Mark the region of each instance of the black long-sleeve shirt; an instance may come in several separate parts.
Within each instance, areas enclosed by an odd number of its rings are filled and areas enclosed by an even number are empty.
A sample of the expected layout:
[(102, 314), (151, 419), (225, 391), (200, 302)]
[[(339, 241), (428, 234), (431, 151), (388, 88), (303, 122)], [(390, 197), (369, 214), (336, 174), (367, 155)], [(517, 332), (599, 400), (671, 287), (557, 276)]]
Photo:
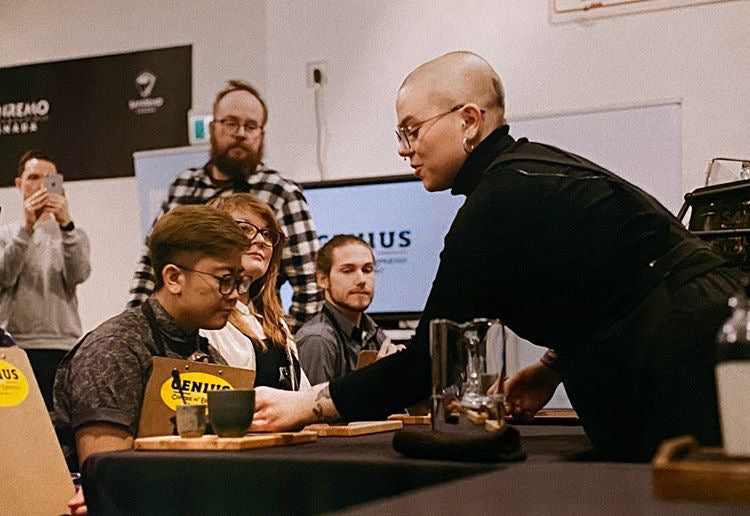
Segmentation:
[(694, 239), (670, 213), (648, 194), (595, 164), (555, 148), (521, 139), (516, 141), (508, 133), (508, 126), (501, 126), (478, 145), (456, 175), (451, 193), (468, 196), (445, 238), (439, 268), (412, 345), (405, 351), (382, 359), (374, 365), (330, 382), (331, 397), (343, 419), (366, 420), (384, 416), (429, 396), (431, 385), (428, 333), (430, 320), (440, 317), (462, 322), (477, 317), (498, 318), (520, 335), (533, 342), (562, 352), (587, 340), (606, 325), (632, 310), (661, 279), (661, 274), (650, 265), (683, 240)]

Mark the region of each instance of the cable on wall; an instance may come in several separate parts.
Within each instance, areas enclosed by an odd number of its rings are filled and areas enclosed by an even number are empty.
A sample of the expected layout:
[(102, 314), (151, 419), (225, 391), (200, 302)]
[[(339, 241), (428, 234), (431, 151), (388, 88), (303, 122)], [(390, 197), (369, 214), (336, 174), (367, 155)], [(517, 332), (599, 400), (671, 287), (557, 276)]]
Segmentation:
[(316, 136), (315, 137), (315, 154), (318, 171), (321, 181), (326, 180), (327, 176), (326, 157), (326, 139), (323, 103), (323, 87), (327, 80), (325, 69), (325, 63), (321, 61), (307, 62), (307, 86), (313, 88), (314, 94), (314, 112)]

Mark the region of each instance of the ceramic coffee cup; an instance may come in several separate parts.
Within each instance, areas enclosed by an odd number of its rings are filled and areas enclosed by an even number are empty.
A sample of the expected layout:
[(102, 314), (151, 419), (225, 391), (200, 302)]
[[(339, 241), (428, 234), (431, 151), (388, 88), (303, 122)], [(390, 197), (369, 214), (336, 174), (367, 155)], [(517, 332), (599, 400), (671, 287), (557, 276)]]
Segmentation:
[(202, 436), (205, 432), (206, 420), (206, 407), (203, 405), (176, 405), (176, 421), (178, 434), (184, 438), (194, 438)]
[(253, 418), (255, 402), (255, 391), (251, 389), (237, 389), (235, 390), (216, 390), (208, 392), (208, 405), (209, 419), (215, 433), (220, 437), (241, 437), (247, 432)]

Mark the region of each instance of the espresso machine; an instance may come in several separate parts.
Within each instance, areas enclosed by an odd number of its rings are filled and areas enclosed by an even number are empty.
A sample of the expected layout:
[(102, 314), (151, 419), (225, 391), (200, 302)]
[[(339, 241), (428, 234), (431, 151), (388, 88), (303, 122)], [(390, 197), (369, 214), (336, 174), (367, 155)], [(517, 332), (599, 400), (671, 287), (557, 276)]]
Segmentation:
[(685, 195), (683, 204), (676, 218), (682, 221), (689, 208), (691, 212), (687, 228), (693, 233), (708, 242), (714, 251), (726, 258), (730, 263), (750, 271), (750, 159), (714, 158), (709, 164), (706, 174), (706, 186), (695, 190)]

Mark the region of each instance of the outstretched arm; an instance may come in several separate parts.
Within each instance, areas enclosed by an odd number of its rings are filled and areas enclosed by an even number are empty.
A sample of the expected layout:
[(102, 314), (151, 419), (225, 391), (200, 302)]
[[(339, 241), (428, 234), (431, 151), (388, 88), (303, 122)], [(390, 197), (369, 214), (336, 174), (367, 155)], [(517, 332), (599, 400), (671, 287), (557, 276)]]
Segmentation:
[(255, 413), (250, 431), (285, 431), (299, 429), (307, 424), (316, 423), (327, 423), (339, 421), (340, 417), (330, 395), (328, 382), (314, 386), (310, 391), (288, 391), (262, 387), (256, 388)]

